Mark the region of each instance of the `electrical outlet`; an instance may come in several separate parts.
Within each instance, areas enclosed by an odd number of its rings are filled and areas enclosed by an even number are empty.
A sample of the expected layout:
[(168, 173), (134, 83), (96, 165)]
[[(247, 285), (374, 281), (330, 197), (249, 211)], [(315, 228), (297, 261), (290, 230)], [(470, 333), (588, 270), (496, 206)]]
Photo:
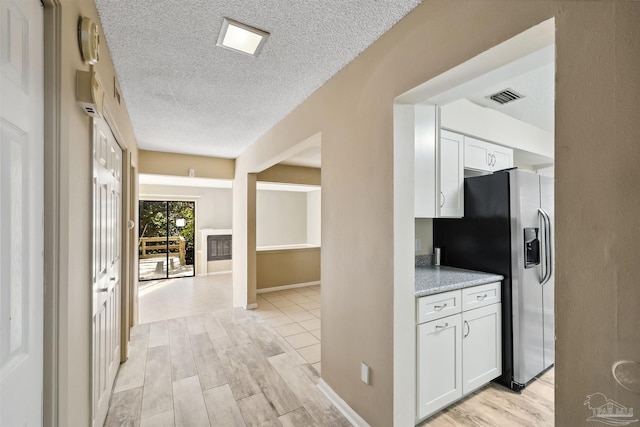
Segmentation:
[(422, 240), (418, 238), (416, 239), (415, 240), (415, 252), (422, 251)]
[(369, 385), (370, 383), (370, 367), (366, 364), (363, 362), (361, 362), (361, 379), (364, 383)]
[(189, 169), (189, 173), (188, 176), (191, 177), (195, 177), (195, 169)]

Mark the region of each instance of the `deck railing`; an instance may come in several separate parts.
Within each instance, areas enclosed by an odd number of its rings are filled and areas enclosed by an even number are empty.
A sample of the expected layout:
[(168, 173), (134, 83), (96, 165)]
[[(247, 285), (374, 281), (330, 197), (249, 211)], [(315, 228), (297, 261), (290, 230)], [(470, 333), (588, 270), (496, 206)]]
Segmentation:
[(173, 237), (140, 237), (140, 253), (139, 255), (140, 259), (144, 259), (158, 257), (167, 257), (167, 252), (172, 253), (178, 252), (181, 265), (185, 265), (185, 256), (186, 240), (181, 236), (177, 236)]

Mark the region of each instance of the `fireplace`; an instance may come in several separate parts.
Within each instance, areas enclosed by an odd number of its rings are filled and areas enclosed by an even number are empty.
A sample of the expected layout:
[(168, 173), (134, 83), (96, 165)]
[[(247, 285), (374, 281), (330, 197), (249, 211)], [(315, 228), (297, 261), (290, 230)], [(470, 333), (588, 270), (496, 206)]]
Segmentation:
[(226, 235), (221, 235), (213, 234), (207, 236), (207, 261), (230, 260), (232, 257), (232, 237), (230, 234)]
[(232, 229), (218, 229), (206, 228), (199, 230), (198, 240), (199, 244), (198, 255), (199, 262), (198, 275), (203, 276), (231, 271), (232, 267)]

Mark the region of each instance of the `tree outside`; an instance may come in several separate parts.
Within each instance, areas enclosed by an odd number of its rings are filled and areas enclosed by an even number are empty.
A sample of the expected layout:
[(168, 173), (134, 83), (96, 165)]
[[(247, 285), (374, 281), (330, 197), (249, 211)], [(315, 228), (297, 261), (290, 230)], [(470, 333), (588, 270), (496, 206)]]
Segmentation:
[[(190, 275), (193, 275), (193, 269), (195, 253), (195, 202), (187, 201), (148, 201), (140, 200), (139, 205), (139, 238), (165, 237), (174, 238), (180, 236), (185, 239), (185, 265), (192, 266)], [(161, 257), (166, 254), (167, 240), (147, 244), (147, 255)], [(177, 254), (178, 249), (171, 249), (171, 255)], [(157, 246), (159, 248), (153, 251), (153, 246)]]

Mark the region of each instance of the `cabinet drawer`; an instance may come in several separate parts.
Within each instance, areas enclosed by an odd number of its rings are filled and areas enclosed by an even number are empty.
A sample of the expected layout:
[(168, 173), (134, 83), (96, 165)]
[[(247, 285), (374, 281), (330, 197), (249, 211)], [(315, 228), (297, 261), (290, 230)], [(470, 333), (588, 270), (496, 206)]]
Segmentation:
[(418, 322), (419, 324), (461, 312), (461, 290), (456, 290), (454, 291), (447, 292), (426, 296), (418, 299)]
[(462, 290), (462, 310), (469, 310), (497, 303), (501, 301), (501, 282), (492, 283), (468, 288)]

